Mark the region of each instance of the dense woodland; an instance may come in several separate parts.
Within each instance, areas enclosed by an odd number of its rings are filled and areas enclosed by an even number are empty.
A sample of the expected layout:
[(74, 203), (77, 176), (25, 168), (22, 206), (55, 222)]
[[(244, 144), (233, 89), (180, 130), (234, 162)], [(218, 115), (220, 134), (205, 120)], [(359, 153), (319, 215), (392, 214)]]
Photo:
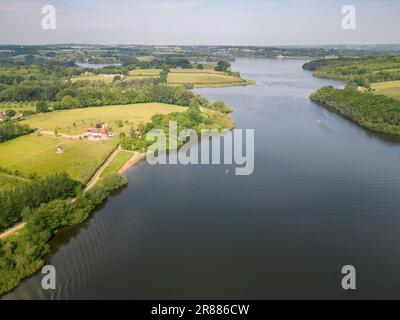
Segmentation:
[(0, 232), (15, 224), (17, 222), (21, 220), (23, 212), (25, 208), (36, 208), (41, 204), (56, 199), (63, 199), (74, 196), (80, 184), (73, 180), (63, 173), (57, 174), (40, 179), (36, 179), (16, 187), (16, 189), (0, 192)]
[[(146, 151), (147, 147), (153, 143), (153, 141), (146, 141), (146, 135), (151, 129), (163, 130), (167, 137), (168, 136), (169, 128), (169, 121), (177, 121), (178, 132), (183, 129), (190, 128), (195, 130), (199, 135), (202, 129), (215, 129), (220, 130), (227, 129), (231, 129), (235, 126), (232, 118), (221, 112), (209, 112), (207, 113), (201, 112), (198, 106), (193, 105), (185, 112), (175, 112), (165, 115), (154, 115), (149, 123), (146, 124), (142, 129), (131, 131), (130, 136), (123, 133), (120, 136), (120, 144), (123, 149), (132, 150)], [(212, 105), (218, 104), (218, 101)], [(225, 110), (227, 114), (229, 110)], [(222, 109), (226, 107), (225, 106), (220, 108)]]
[(393, 134), (400, 135), (400, 101), (381, 95), (376, 95), (367, 92), (363, 93), (350, 89), (336, 89), (331, 86), (321, 88), (321, 89), (311, 95), (311, 100), (327, 107), (358, 123), (363, 126), (375, 131), (387, 134)]
[[(110, 85), (105, 84), (101, 82), (80, 81), (73, 83), (68, 80), (89, 71), (93, 73), (112, 74), (127, 74), (128, 71), (135, 68), (134, 65), (105, 67), (100, 69), (85, 69), (77, 67), (71, 67), (62, 63), (39, 63), (35, 64), (23, 63), (11, 63), (0, 65), (0, 102), (9, 101), (47, 101), (55, 103), (60, 103), (65, 96), (75, 97), (79, 95), (83, 95), (78, 104), (70, 107), (82, 106), (86, 106), (90, 104), (97, 105), (103, 100), (107, 100), (106, 95), (110, 95), (117, 90), (132, 90), (138, 95), (143, 94), (147, 95), (146, 87), (164, 82), (162, 77), (148, 81), (126, 81), (128, 82), (117, 81)], [(113, 89), (103, 95), (99, 93), (109, 87)], [(141, 99), (153, 100), (158, 99), (147, 96)], [(109, 96), (108, 101), (112, 99), (117, 100)]]
[(348, 81), (344, 90), (336, 89), (330, 86), (322, 88), (310, 96), (311, 100), (339, 113), (365, 127), (378, 132), (388, 134), (400, 135), (400, 102), (389, 97), (372, 93), (371, 83), (396, 80), (400, 80), (400, 55), (386, 55), (384, 56), (379, 56), (359, 58), (346, 58), (317, 60), (304, 64), (303, 68), (314, 72), (314, 76), (318, 77)]
[[(27, 223), (27, 227), (24, 230), (23, 234), (15, 238), (12, 237), (6, 240), (0, 240), (0, 294), (7, 292), (19, 284), (22, 279), (32, 274), (43, 265), (43, 256), (50, 252), (48, 242), (58, 229), (64, 226), (72, 225), (80, 223), (87, 219), (91, 212), (98, 206), (105, 201), (112, 191), (121, 187), (127, 183), (126, 178), (116, 174), (111, 174), (103, 179), (97, 185), (87, 192), (77, 192), (75, 202), (65, 198), (74, 194), (76, 190), (72, 191), (73, 183), (67, 181), (67, 177), (61, 187), (57, 187), (61, 192), (57, 195), (53, 194), (53, 200), (49, 197), (46, 199), (38, 197), (34, 207), (27, 204), (24, 208), (23, 213)], [(49, 181), (49, 185), (54, 184)], [(57, 179), (53, 177), (49, 179)], [(19, 208), (23, 206), (19, 204)]]

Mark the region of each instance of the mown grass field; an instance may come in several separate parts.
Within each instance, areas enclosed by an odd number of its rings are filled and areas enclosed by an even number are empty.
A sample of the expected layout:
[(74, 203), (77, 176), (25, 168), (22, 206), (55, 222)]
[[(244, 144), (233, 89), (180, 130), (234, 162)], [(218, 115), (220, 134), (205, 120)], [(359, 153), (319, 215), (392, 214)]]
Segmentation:
[(124, 82), (125, 81), (140, 80), (146, 80), (150, 79), (159, 78), (162, 70), (160, 69), (136, 69), (129, 71), (128, 75), (123, 77)]
[[(13, 171), (18, 170), (25, 176), (32, 174), (36, 174), (40, 176), (44, 176), (63, 171), (67, 173), (72, 177), (84, 183), (88, 181), (97, 169), (105, 160), (113, 150), (118, 142), (117, 138), (106, 141), (92, 141), (72, 139), (58, 138), (47, 135), (40, 136), (34, 133), (29, 135), (24, 136), (4, 142), (0, 144), (0, 154), (5, 156), (0, 156), (0, 167), (6, 168)], [(64, 153), (56, 154), (56, 146), (62, 146), (64, 149)]]
[(216, 87), (241, 85), (252, 84), (253, 82), (243, 79), (239, 77), (229, 75), (225, 73), (212, 70), (186, 69), (171, 69), (168, 75), (168, 84), (173, 85), (180, 85), (190, 84), (196, 87)]
[(220, 71), (216, 71), (213, 69), (206, 69), (208, 68), (202, 69), (193, 68), (191, 69), (185, 69), (171, 68), (170, 71), (172, 73), (183, 73), (194, 74), (192, 73), (199, 74), (217, 74), (224, 75), (224, 73)]
[[(140, 80), (144, 80), (154, 78), (158, 78), (162, 70), (160, 69), (134, 69), (136, 70), (131, 70), (127, 76), (121, 76), (122, 81)], [(107, 84), (112, 83), (115, 75), (101, 74), (97, 75), (84, 75), (71, 78), (71, 82), (84, 81), (101, 81), (107, 83)]]
[(87, 75), (83, 76), (79, 76), (71, 78), (70, 81), (74, 83), (74, 82), (81, 81), (102, 81), (106, 83), (112, 83), (113, 81), (114, 75)]
[(388, 81), (390, 82), (386, 82), (372, 83), (371, 86), (375, 91), (376, 94), (381, 94), (395, 99), (400, 100), (400, 81)]
[(156, 76), (132, 76), (128, 75), (123, 78), (123, 81), (133, 81), (146, 80), (158, 78), (160, 77)]
[[(107, 123), (115, 132), (128, 131), (132, 126), (136, 126), (141, 122), (147, 123), (154, 114), (167, 114), (173, 112), (185, 111), (186, 108), (173, 105), (158, 103), (144, 103), (142, 104), (120, 105), (85, 108), (57, 111), (41, 114), (33, 115), (27, 118), (23, 123), (27, 123), (33, 128), (53, 131), (57, 129), (59, 133), (72, 134), (82, 134), (89, 128), (94, 127), (98, 123)], [(117, 123), (120, 119), (122, 122), (122, 127), (118, 127)]]
[(155, 57), (151, 56), (137, 56), (136, 58), (141, 62), (149, 62)]
[(134, 154), (134, 152), (125, 150), (121, 150), (106, 169), (105, 169), (101, 175), (101, 177), (104, 177), (112, 173), (115, 173), (119, 171), (124, 165)]
[(160, 74), (162, 70), (160, 69), (136, 69), (129, 71), (129, 75), (132, 76), (160, 76)]

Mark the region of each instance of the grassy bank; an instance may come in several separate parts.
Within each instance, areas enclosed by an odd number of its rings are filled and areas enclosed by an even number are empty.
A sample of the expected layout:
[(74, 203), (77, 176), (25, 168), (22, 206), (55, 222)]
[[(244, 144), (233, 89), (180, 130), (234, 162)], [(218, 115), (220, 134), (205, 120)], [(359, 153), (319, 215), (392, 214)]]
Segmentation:
[(132, 151), (122, 150), (120, 150), (118, 154), (113, 160), (110, 164), (103, 172), (100, 177), (104, 177), (109, 175), (113, 173), (117, 173), (128, 161), (130, 159), (131, 159), (134, 154)]

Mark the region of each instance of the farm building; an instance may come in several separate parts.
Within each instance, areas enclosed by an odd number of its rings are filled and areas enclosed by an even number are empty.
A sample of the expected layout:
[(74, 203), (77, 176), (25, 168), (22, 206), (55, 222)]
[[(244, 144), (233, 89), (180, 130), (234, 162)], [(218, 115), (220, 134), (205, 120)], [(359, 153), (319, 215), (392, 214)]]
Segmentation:
[(86, 133), (83, 135), (86, 139), (94, 141), (97, 140), (107, 140), (115, 136), (115, 133), (108, 128), (108, 125), (103, 123), (101, 127), (102, 128), (93, 128), (87, 129)]

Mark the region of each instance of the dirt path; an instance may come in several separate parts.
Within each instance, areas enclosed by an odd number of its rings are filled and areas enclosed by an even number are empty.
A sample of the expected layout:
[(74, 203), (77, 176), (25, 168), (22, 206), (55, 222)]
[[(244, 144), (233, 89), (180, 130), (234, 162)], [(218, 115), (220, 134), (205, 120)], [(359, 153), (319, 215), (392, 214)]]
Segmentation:
[[(59, 133), (58, 132), (57, 137), (72, 139), (80, 139), (84, 136), (81, 134), (73, 135), (69, 134)], [(40, 129), (36, 131), (38, 132), (38, 133), (47, 135), (51, 135), (55, 136), (55, 133), (56, 132), (47, 130)]]
[(98, 181), (100, 177), (103, 172), (110, 164), (114, 159), (119, 152), (120, 152), (121, 148), (119, 145), (118, 147), (108, 158), (103, 164), (97, 171), (87, 184), (85, 190), (86, 191), (90, 190)]
[(13, 234), (17, 231), (23, 228), (26, 224), (26, 222), (22, 222), (7, 230), (0, 234), (0, 239), (3, 239)]

